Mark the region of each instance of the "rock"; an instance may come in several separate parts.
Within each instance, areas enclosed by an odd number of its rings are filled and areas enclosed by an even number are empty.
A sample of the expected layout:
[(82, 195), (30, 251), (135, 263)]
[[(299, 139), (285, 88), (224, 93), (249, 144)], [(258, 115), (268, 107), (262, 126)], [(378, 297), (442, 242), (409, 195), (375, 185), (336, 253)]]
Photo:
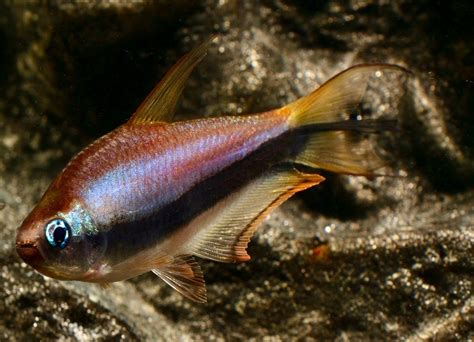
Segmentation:
[[(400, 0), (392, 2), (366, 0), (317, 2), (276, 0), (259, 2), (207, 1), (192, 6), (186, 1), (160, 1), (140, 4), (117, 1), (72, 4), (60, 3), (53, 7), (31, 4), (0, 5), (0, 87), (3, 95), (0, 99), (0, 258), (0, 339), (44, 339), (205, 340), (269, 339), (358, 340), (467, 340), (473, 337), (473, 284), (474, 160), (473, 121), (472, 17), (474, 6), (468, 1), (434, 4), (429, 1)], [(376, 143), (389, 165), (384, 172), (395, 177), (365, 178), (328, 175), (325, 183), (292, 199), (267, 220), (248, 249), (253, 259), (247, 264), (231, 265), (201, 261), (208, 285), (209, 304), (191, 304), (150, 273), (115, 285), (106, 291), (93, 285), (47, 279), (20, 261), (14, 247), (16, 229), (51, 181), (72, 156), (91, 141), (125, 121), (157, 81), (183, 53), (216, 31), (219, 38), (190, 80), (179, 109), (180, 118), (256, 112), (278, 107), (307, 93), (334, 74), (356, 63), (385, 62), (400, 64), (413, 72), (413, 76), (385, 75), (369, 87), (362, 109), (368, 116), (398, 118), (402, 124), (399, 132), (380, 135)]]

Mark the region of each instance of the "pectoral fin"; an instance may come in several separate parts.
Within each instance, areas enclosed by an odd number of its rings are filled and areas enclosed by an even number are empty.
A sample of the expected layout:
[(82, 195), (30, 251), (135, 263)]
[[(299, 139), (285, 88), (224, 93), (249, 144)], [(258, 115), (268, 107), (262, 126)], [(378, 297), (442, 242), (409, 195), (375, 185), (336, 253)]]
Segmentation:
[(110, 288), (111, 286), (111, 284), (107, 282), (102, 282), (104, 283), (98, 283), (101, 288), (105, 290)]
[(202, 214), (190, 224), (192, 228), (199, 229), (189, 247), (189, 253), (204, 258), (222, 262), (240, 262), (249, 260), (250, 258), (246, 251), (247, 246), (253, 234), (267, 216), (277, 207), (297, 192), (318, 184), (324, 180), (322, 176), (315, 174), (307, 174), (292, 170), (272, 171), (253, 181), (235, 193), (222, 200), (212, 208)]
[(186, 81), (194, 68), (205, 56), (210, 45), (215, 38), (215, 35), (200, 45), (184, 56), (171, 68), (157, 86), (155, 87), (138, 108), (129, 121), (132, 124), (139, 124), (155, 122), (168, 122), (172, 120), (176, 106), (184, 87)]
[(101, 277), (99, 285), (104, 288), (108, 288), (108, 281), (116, 281), (126, 279), (151, 271), (159, 277), (174, 289), (186, 297), (197, 302), (206, 302), (206, 289), (202, 271), (192, 255), (182, 255), (174, 256), (167, 254), (155, 249), (147, 249), (119, 264), (114, 265), (109, 272)]
[(182, 255), (180, 256), (170, 257), (170, 261), (162, 263), (156, 268), (151, 271), (158, 276), (169, 285), (184, 296), (196, 302), (205, 303), (207, 299), (205, 283), (201, 269), (199, 265), (191, 255)]

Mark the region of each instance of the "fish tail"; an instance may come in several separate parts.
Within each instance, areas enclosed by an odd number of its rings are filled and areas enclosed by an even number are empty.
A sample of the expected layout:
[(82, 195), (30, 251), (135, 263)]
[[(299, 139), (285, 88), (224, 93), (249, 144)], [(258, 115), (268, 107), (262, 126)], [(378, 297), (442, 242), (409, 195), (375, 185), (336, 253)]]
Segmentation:
[(366, 90), (369, 78), (382, 71), (406, 71), (397, 65), (379, 64), (355, 66), (333, 77), (312, 93), (280, 109), (280, 113), (287, 115), (288, 124), (291, 130), (296, 132), (298, 137), (303, 139), (302, 147), (293, 158), (292, 162), (313, 168), (326, 170), (338, 173), (372, 176), (375, 170), (385, 165), (374, 152), (370, 143), (366, 140), (360, 138), (356, 133), (371, 133), (396, 129), (396, 120), (349, 120), (350, 114), (354, 112), (361, 100)]

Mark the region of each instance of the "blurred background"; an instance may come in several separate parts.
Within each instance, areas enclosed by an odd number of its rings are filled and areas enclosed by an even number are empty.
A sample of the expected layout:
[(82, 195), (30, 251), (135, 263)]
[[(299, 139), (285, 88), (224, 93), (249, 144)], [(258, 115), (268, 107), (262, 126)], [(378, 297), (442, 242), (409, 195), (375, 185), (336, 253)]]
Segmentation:
[[(472, 1), (385, 0), (295, 1), (283, 0), (249, 1), (102, 1), (76, 3), (59, 1), (42, 4), (34, 2), (1, 2), (0, 9), (0, 289), (0, 340), (62, 339), (67, 340), (312, 340), (468, 340), (473, 338), (474, 224), (474, 34)], [(378, 136), (374, 143), (387, 162), (386, 177), (371, 179), (325, 174), (327, 182), (288, 201), (263, 224), (250, 246), (251, 262), (237, 265), (201, 261), (208, 288), (208, 304), (202, 305), (187, 301), (151, 273), (102, 289), (95, 285), (46, 279), (18, 259), (14, 246), (16, 229), (54, 178), (72, 156), (89, 143), (126, 121), (175, 60), (212, 34), (218, 37), (206, 58), (191, 76), (178, 109), (178, 119), (257, 112), (277, 108), (306, 94), (338, 72), (358, 63), (385, 62), (402, 65), (413, 72), (413, 76), (385, 75), (371, 83), (361, 108), (367, 117), (398, 118), (399, 131)]]

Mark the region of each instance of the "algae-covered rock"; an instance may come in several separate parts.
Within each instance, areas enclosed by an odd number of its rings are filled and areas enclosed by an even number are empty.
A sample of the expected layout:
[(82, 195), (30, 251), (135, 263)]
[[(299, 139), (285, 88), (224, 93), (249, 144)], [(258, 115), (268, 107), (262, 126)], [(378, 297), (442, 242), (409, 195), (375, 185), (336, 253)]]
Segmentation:
[[(143, 2), (103, 1), (73, 4), (58, 2), (54, 5), (16, 3), (0, 5), (0, 281), (0, 339), (143, 340), (277, 340), (300, 339), (329, 340), (467, 340), (473, 337), (474, 168), (473, 69), (473, 5), (468, 1), (436, 3), (429, 1), (277, 1), (167, 1)], [(244, 264), (223, 264), (201, 261), (208, 286), (208, 304), (190, 303), (150, 273), (105, 289), (87, 283), (63, 282), (43, 277), (19, 259), (14, 248), (16, 229), (66, 162), (88, 143), (126, 121), (164, 72), (185, 52), (214, 33), (218, 35), (207, 56), (190, 79), (180, 105), (178, 119), (255, 112), (276, 108), (306, 94), (341, 70), (358, 63), (387, 62), (406, 66), (413, 75), (387, 74), (370, 84), (361, 109), (369, 117), (398, 118), (399, 131), (378, 135), (374, 142), (389, 165), (382, 171), (389, 176), (372, 179), (325, 174), (327, 182), (288, 201), (264, 223), (248, 249), (253, 260)]]

